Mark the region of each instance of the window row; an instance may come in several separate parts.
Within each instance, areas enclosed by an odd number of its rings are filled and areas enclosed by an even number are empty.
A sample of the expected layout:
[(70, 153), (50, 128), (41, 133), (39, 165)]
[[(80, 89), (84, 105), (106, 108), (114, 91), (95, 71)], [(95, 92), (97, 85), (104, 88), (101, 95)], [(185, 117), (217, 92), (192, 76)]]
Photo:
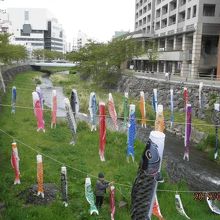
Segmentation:
[(136, 4), (136, 8), (137, 10), (139, 6), (140, 7), (145, 3), (149, 1), (152, 1), (150, 0), (141, 0), (137, 3)]

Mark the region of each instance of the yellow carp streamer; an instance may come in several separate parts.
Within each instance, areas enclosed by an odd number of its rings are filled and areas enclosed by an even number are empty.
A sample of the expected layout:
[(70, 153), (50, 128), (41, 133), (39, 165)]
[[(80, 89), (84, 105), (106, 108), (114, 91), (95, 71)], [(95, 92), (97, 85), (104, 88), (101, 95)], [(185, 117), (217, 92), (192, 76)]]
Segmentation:
[(144, 93), (142, 90), (140, 93), (140, 110), (142, 119), (141, 117), (141, 123), (142, 127), (145, 127), (146, 129), (146, 115), (145, 100)]

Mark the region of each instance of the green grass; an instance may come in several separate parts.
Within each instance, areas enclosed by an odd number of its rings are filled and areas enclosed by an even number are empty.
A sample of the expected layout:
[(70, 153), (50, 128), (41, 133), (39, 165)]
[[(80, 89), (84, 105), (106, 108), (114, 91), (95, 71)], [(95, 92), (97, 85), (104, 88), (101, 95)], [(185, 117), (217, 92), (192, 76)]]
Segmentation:
[[(86, 174), (67, 168), (68, 174), (69, 205), (68, 208), (64, 208), (61, 201), (61, 196), (58, 192), (57, 199), (51, 204), (46, 206), (34, 205), (26, 205), (17, 195), (22, 191), (36, 183), (36, 158), (37, 152), (47, 155), (61, 162), (60, 164), (43, 155), (44, 169), (44, 183), (54, 183), (59, 189), (60, 183), (60, 174), (61, 164), (64, 164), (78, 169), (95, 176), (101, 171), (105, 173), (106, 179), (113, 180), (117, 183), (132, 185), (136, 174), (140, 157), (145, 145), (137, 140), (135, 144), (135, 153), (136, 163), (127, 163), (126, 158), (126, 135), (115, 132), (108, 131), (107, 138), (106, 153), (105, 151), (106, 162), (101, 162), (98, 155), (98, 145), (99, 141), (98, 132), (91, 133), (88, 125), (84, 121), (78, 124), (77, 142), (75, 146), (69, 145), (71, 134), (65, 122), (59, 123), (56, 129), (50, 130), (50, 111), (45, 112), (46, 133), (36, 132), (36, 122), (33, 111), (34, 110), (17, 108), (15, 115), (11, 115), (9, 107), (3, 107), (0, 113), (0, 128), (38, 151), (36, 152), (32, 150), (20, 143), (18, 145), (20, 159), (21, 185), (13, 185), (14, 175), (10, 162), (11, 148), (12, 139), (0, 132), (0, 202), (6, 203), (6, 209), (0, 212), (0, 219), (17, 220), (31, 220), (38, 219), (55, 220), (63, 219), (86, 220), (94, 219), (105, 220), (110, 219), (109, 204), (109, 196), (107, 192), (104, 205), (99, 216), (90, 216), (88, 212), (89, 206), (85, 198), (84, 191), (84, 183)], [(17, 75), (13, 83), (9, 87), (15, 85), (19, 88), (18, 93), (17, 106), (32, 106), (32, 99), (31, 92), (35, 87), (35, 79), (41, 74), (33, 71), (26, 73)], [(204, 201), (194, 201), (192, 193), (181, 193), (182, 200), (188, 215), (193, 219), (215, 220), (220, 218), (212, 214)], [(129, 220), (130, 196), (130, 188), (120, 186), (116, 184), (116, 220)], [(179, 215), (175, 209), (174, 193), (158, 192), (158, 196), (162, 213), (166, 219), (178, 220), (185, 219)], [(187, 190), (185, 183), (172, 184), (166, 174), (164, 169), (165, 183), (159, 186), (159, 189), (170, 189), (175, 191), (182, 190)], [(84, 84), (77, 81), (77, 76), (70, 75), (71, 82), (64, 83), (67, 94), (72, 87), (79, 88)], [(87, 103), (90, 91), (97, 88), (92, 86), (86, 89), (86, 82), (84, 85), (84, 93), (79, 92), (80, 98), (85, 97), (84, 103)], [(105, 92), (101, 90), (93, 90), (99, 93), (98, 97), (106, 102), (107, 98)], [(10, 104), (10, 89), (3, 98), (3, 104)], [(125, 200), (129, 205), (121, 209), (118, 208), (119, 201)], [(121, 95), (114, 96), (116, 104), (121, 101)], [(93, 188), (97, 179), (92, 177)], [(87, 111), (86, 106), (84, 110)]]

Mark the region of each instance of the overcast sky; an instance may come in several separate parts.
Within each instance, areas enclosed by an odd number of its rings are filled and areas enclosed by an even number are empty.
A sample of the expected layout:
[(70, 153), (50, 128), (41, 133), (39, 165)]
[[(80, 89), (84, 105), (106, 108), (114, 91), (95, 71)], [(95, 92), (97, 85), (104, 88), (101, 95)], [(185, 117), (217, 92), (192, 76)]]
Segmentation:
[(0, 2), (0, 8), (3, 9), (12, 7), (29, 8), (46, 8), (50, 10), (55, 16), (63, 26), (67, 37), (68, 41), (72, 42), (72, 39), (77, 37), (78, 29), (85, 33), (90, 37), (94, 38), (100, 41), (109, 41), (114, 34), (114, 31), (121, 31), (119, 30), (129, 31), (127, 30), (133, 31), (134, 28), (135, 0), (4, 0), (4, 2)]

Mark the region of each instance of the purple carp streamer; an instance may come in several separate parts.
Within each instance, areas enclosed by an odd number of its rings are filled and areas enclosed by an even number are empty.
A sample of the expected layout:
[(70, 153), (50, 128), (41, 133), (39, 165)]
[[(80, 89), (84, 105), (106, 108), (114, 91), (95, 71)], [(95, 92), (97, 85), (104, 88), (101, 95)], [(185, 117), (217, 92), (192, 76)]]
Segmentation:
[(185, 150), (184, 151), (184, 155), (183, 159), (185, 160), (186, 158), (188, 162), (189, 160), (189, 149), (190, 145), (191, 129), (192, 113), (192, 109), (191, 104), (187, 104), (186, 107), (185, 125), (185, 129), (184, 146)]
[(95, 130), (94, 131), (98, 130), (96, 129), (97, 119), (97, 109), (98, 111), (97, 104), (96, 96), (95, 92), (91, 92), (90, 95), (89, 103), (89, 107), (88, 109), (90, 114), (91, 130), (91, 131)]
[(174, 109), (173, 94), (173, 89), (170, 89), (170, 109), (171, 113), (170, 122), (170, 127), (173, 128), (174, 118)]

